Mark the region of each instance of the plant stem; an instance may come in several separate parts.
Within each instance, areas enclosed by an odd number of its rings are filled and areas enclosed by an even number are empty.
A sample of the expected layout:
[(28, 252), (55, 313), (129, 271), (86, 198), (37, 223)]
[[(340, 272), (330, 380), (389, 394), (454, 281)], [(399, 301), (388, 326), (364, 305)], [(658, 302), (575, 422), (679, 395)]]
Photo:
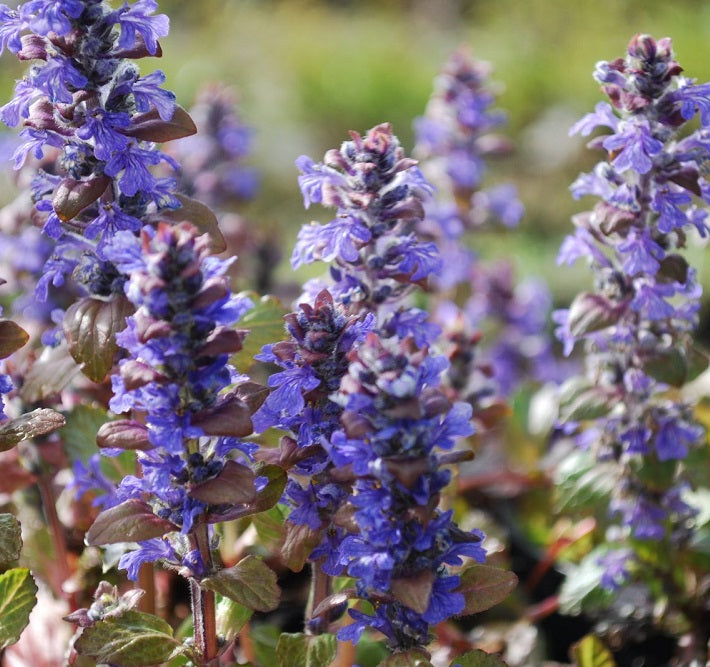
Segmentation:
[(320, 604), (324, 600), (331, 594), (331, 577), (323, 572), (320, 566), (320, 561), (312, 563), (312, 569), (311, 584), (308, 603), (306, 611), (306, 626), (308, 634), (318, 634), (327, 630), (328, 623), (320, 624), (315, 624), (311, 623), (314, 611)]
[(57, 573), (54, 578), (54, 587), (60, 597), (67, 601), (73, 612), (77, 607), (73, 594), (67, 593), (62, 585), (70, 580), (71, 574), (68, 558), (68, 551), (63, 527), (58, 516), (54, 495), (51, 488), (51, 478), (41, 473), (37, 478), (37, 482), (46, 518), (53, 543), (57, 566)]
[(141, 566), (138, 573), (138, 587), (143, 590), (145, 594), (139, 599), (139, 609), (145, 613), (154, 614), (156, 610), (155, 595), (154, 564), (149, 562), (144, 562)]
[[(190, 584), (194, 629), (194, 635), (195, 645), (201, 654), (204, 665), (208, 665), (218, 656), (218, 646), (216, 628), (216, 602), (214, 592), (203, 589), (195, 579), (190, 579)], [(191, 535), (194, 545), (198, 549), (207, 573), (212, 570), (213, 566), (209, 544), (208, 526), (203, 517), (198, 517), (195, 522), (195, 526)]]

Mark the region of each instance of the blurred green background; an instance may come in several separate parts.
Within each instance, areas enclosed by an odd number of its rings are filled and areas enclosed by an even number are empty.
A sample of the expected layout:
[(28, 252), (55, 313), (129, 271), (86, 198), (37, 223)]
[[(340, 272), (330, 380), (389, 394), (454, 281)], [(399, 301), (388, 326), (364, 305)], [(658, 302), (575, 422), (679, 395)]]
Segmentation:
[[(412, 120), (423, 112), (437, 72), (450, 52), (461, 44), (469, 45), (475, 57), (491, 62), (501, 93), (498, 106), (509, 113), (508, 133), (517, 145), (517, 153), (493, 165), (490, 182), (509, 180), (517, 184), (528, 212), (520, 229), (506, 234), (482, 234), (474, 242), (486, 256), (513, 255), (521, 274), (539, 274), (547, 279), (561, 304), (589, 280), (584, 267), (558, 269), (553, 261), (562, 236), (571, 228), (570, 216), (592, 204), (572, 200), (567, 189), (578, 173), (591, 167), (599, 157), (584, 148), (583, 140), (568, 137), (568, 127), (603, 98), (591, 75), (596, 61), (624, 56), (627, 41), (638, 31), (673, 38), (676, 55), (688, 75), (702, 81), (710, 79), (710, 3), (702, 0), (482, 0), (160, 0), (159, 8), (171, 17), (171, 35), (162, 41), (163, 59), (142, 61), (142, 69), (162, 68), (182, 104), (189, 107), (197, 90), (207, 81), (222, 81), (238, 91), (243, 119), (257, 131), (251, 163), (263, 172), (261, 195), (245, 211), (250, 219), (284, 237), (283, 272), (297, 228), (312, 217), (325, 221), (329, 213), (319, 210), (303, 211), (293, 161), (304, 152), (319, 161), (327, 148), (340, 145), (351, 128), (362, 132), (378, 122), (389, 120), (409, 153), (413, 144)], [(24, 70), (13, 58), (3, 58), (2, 99), (9, 99), (13, 79)], [(694, 261), (701, 271), (702, 251), (696, 251)], [(710, 276), (701, 276), (707, 286)]]

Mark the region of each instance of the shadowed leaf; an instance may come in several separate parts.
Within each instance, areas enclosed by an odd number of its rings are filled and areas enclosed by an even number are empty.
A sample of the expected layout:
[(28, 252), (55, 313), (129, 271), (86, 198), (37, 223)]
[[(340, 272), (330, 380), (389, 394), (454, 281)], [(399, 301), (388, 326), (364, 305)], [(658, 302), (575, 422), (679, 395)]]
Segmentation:
[(480, 613), (498, 604), (508, 597), (515, 588), (518, 582), (517, 576), (512, 572), (486, 565), (475, 565), (460, 573), (461, 582), (456, 590), (464, 595), (465, 601), (465, 609), (457, 615)]
[(64, 318), (64, 330), (69, 346), (70, 353), (84, 374), (95, 382), (101, 382), (111, 369), (117, 347), (114, 335), (126, 327), (126, 318), (134, 309), (125, 297), (120, 297), (107, 302), (85, 297), (68, 308)]
[(430, 601), (435, 575), (434, 571), (424, 571), (415, 576), (392, 579), (391, 584), (391, 593), (398, 601), (422, 615), (428, 609)]
[(457, 657), (452, 660), (450, 667), (506, 667), (506, 663), (497, 656), (489, 654), (482, 650), (474, 650)]
[(29, 621), (29, 615), (36, 603), (37, 587), (28, 569), (24, 568), (13, 568), (0, 575), (0, 650), (18, 641), (19, 637)]
[(117, 448), (127, 450), (139, 450), (146, 451), (153, 447), (149, 440), (147, 428), (142, 424), (134, 420), (127, 419), (123, 420), (116, 420), (103, 423), (95, 433), (95, 441), (98, 446), (102, 448)]
[(19, 442), (39, 436), (48, 434), (62, 427), (65, 423), (64, 416), (53, 410), (46, 408), (39, 408), (31, 412), (2, 423), (0, 427), (0, 451), (7, 450)]
[(138, 499), (130, 499), (100, 513), (85, 536), (88, 545), (97, 546), (122, 542), (136, 542), (153, 538), (159, 537), (169, 532), (180, 530), (174, 524), (155, 515), (148, 504)]
[(381, 663), (380, 667), (433, 667), (428, 654), (419, 649), (411, 649), (405, 652), (393, 654)]
[(54, 396), (67, 386), (80, 371), (79, 367), (70, 354), (66, 342), (62, 341), (56, 348), (45, 348), (40, 357), (32, 366), (26, 376), (19, 393), (23, 400), (29, 403), (34, 403)]
[(276, 582), (276, 574), (258, 558), (251, 556), (247, 556), (234, 566), (220, 570), (214, 574), (203, 579), (199, 584), (206, 589), (213, 591), (231, 599), (238, 603), (256, 611), (271, 611), (279, 605), (280, 590)]
[(22, 545), (21, 527), (19, 522), (12, 514), (4, 513), (0, 515), (0, 566), (11, 562), (19, 558)]
[(66, 425), (63, 431), (62, 446), (71, 464), (80, 459), (84, 464), (89, 457), (98, 451), (96, 442), (97, 432), (105, 423), (108, 417), (105, 410), (86, 405), (77, 405), (66, 415)]
[(188, 491), (188, 495), (204, 503), (217, 505), (222, 504), (241, 504), (253, 501), (257, 493), (254, 484), (255, 474), (247, 467), (233, 460), (228, 460), (223, 469), (215, 478), (194, 486)]
[(284, 564), (294, 572), (300, 572), (303, 568), (308, 558), (313, 550), (321, 541), (323, 530), (314, 530), (304, 524), (296, 524), (287, 521), (285, 525), (285, 537), (283, 545), (281, 549), (281, 554)]

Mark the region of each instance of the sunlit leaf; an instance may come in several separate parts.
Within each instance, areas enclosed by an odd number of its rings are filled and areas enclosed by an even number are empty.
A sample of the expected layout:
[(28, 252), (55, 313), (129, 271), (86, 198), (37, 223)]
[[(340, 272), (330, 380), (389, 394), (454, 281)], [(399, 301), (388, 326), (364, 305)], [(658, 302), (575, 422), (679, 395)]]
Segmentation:
[(470, 567), (460, 573), (461, 582), (456, 590), (464, 595), (465, 601), (465, 608), (459, 615), (479, 613), (497, 605), (510, 595), (517, 585), (519, 578), (512, 572), (491, 566), (478, 564)]
[(334, 659), (337, 651), (337, 641), (335, 636), (330, 634), (308, 635), (301, 633), (281, 633), (276, 648), (276, 653), (280, 661), (280, 667), (328, 667)]
[(280, 590), (276, 582), (276, 574), (261, 560), (253, 556), (247, 556), (234, 566), (219, 570), (214, 574), (201, 580), (200, 585), (206, 589), (211, 590), (233, 600), (238, 603), (256, 611), (271, 611), (278, 606), (280, 595)]
[(0, 575), (0, 650), (18, 641), (22, 632), (29, 622), (29, 616), (36, 603), (37, 587), (28, 569), (24, 568), (13, 568)]
[(21, 527), (19, 521), (11, 514), (3, 512), (0, 516), (0, 566), (5, 565), (19, 558), (22, 545)]
[(600, 639), (593, 635), (588, 635), (572, 646), (570, 652), (572, 658), (575, 662), (576, 667), (616, 667), (616, 663), (613, 656)]

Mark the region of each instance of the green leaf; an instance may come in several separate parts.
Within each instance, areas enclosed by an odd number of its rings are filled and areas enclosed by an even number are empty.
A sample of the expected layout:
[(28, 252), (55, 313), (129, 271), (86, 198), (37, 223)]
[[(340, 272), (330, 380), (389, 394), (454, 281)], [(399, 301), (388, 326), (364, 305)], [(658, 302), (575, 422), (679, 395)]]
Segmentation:
[(180, 530), (175, 524), (154, 514), (151, 507), (143, 501), (138, 499), (130, 499), (99, 513), (86, 535), (86, 543), (92, 546), (99, 546), (123, 542), (137, 542), (162, 536), (167, 533)]
[(572, 646), (570, 651), (571, 657), (574, 660), (576, 667), (617, 667), (612, 654), (606, 647), (600, 639), (593, 635), (588, 635)]
[(285, 325), (283, 317), (288, 311), (276, 297), (270, 296), (265, 296), (259, 299), (257, 294), (251, 292), (246, 294), (254, 303), (254, 307), (245, 314), (238, 323), (240, 328), (248, 329), (249, 333), (244, 341), (242, 350), (231, 357), (231, 363), (241, 370), (246, 372), (254, 363), (253, 357), (260, 352), (264, 345), (280, 341), (285, 338)]
[(276, 649), (280, 667), (328, 667), (335, 658), (337, 650), (337, 639), (333, 634), (307, 635), (300, 633), (282, 633), (279, 638)]
[(0, 566), (7, 564), (18, 559), (20, 555), (22, 544), (21, 527), (19, 522), (12, 514), (4, 513), (0, 515)]
[(405, 652), (393, 654), (381, 663), (380, 667), (433, 667), (428, 654), (422, 650), (418, 649), (411, 649)]
[(36, 603), (37, 587), (28, 569), (24, 568), (13, 568), (0, 575), (0, 650), (18, 641), (22, 632), (29, 622), (29, 616)]
[(282, 468), (276, 465), (258, 462), (254, 468), (254, 472), (257, 477), (266, 477), (268, 481), (266, 485), (260, 492), (253, 506), (253, 513), (266, 511), (272, 507), (281, 499), (287, 480), (287, 474)]
[(62, 445), (65, 453), (71, 464), (78, 460), (85, 463), (90, 456), (98, 452), (96, 441), (97, 431), (107, 422), (108, 418), (106, 411), (102, 409), (86, 405), (77, 405), (71, 412), (65, 413), (66, 423), (62, 435)]
[(460, 573), (461, 582), (456, 590), (464, 595), (465, 601), (465, 609), (457, 615), (461, 616), (482, 612), (496, 605), (508, 597), (517, 585), (518, 579), (516, 575), (509, 571), (486, 565), (475, 565)]
[(187, 491), (189, 496), (207, 504), (240, 504), (252, 502), (257, 494), (254, 484), (255, 476), (250, 468), (233, 460), (228, 460), (219, 475), (205, 482), (195, 485)]
[(63, 415), (49, 408), (38, 408), (31, 412), (24, 414), (19, 417), (3, 422), (0, 428), (0, 451), (4, 451), (25, 440), (50, 433), (62, 427), (66, 423)]
[(271, 508), (263, 512), (254, 515), (250, 518), (258, 536), (260, 545), (267, 549), (271, 549), (282, 543), (285, 530), (285, 520), (288, 514), (288, 510), (286, 506), (278, 503)]
[(253, 615), (253, 610), (232, 600), (228, 597), (218, 596), (216, 608), (216, 627), (218, 636), (223, 637), (227, 642), (232, 640), (240, 631)]
[(660, 382), (668, 384), (674, 387), (680, 387), (685, 384), (688, 373), (688, 363), (686, 357), (685, 352), (678, 348), (674, 347), (663, 349), (658, 348), (648, 352), (646, 352), (641, 355), (642, 370), (648, 375)]
[(272, 666), (278, 665), (278, 659), (276, 655), (276, 648), (280, 634), (279, 629), (270, 624), (258, 624), (254, 623), (250, 628), (250, 632), (257, 664), (264, 666)]
[(255, 611), (271, 611), (278, 606), (280, 595), (276, 574), (261, 560), (253, 556), (247, 556), (232, 567), (220, 570), (214, 574), (203, 579), (200, 583), (205, 589), (213, 591), (231, 599)]
[(120, 616), (106, 619), (84, 629), (74, 646), (79, 654), (95, 658), (97, 663), (115, 663), (125, 667), (139, 667), (158, 664), (167, 661), (184, 650), (183, 646), (173, 638), (173, 630), (167, 622), (153, 615), (133, 610), (129, 610)]
[(13, 321), (4, 319), (0, 321), (0, 359), (6, 358), (26, 344), (29, 339), (29, 334), (21, 327)]
[(506, 663), (498, 656), (489, 654), (482, 650), (474, 650), (457, 657), (451, 662), (450, 667), (505, 667)]
[(577, 295), (570, 306), (568, 317), (569, 332), (576, 338), (608, 327), (617, 322), (619, 315), (617, 306), (601, 295), (585, 292)]
[(584, 451), (573, 451), (560, 464), (555, 472), (555, 486), (557, 506), (560, 512), (571, 512), (598, 507), (610, 495), (617, 483), (614, 464), (599, 463), (591, 453)]
[(90, 379), (96, 382), (102, 382), (111, 369), (117, 347), (114, 335), (126, 327), (126, 318), (132, 311), (133, 307), (125, 297), (118, 297), (108, 302), (85, 297), (70, 306), (66, 311), (63, 324), (71, 355), (80, 366), (81, 371)]

